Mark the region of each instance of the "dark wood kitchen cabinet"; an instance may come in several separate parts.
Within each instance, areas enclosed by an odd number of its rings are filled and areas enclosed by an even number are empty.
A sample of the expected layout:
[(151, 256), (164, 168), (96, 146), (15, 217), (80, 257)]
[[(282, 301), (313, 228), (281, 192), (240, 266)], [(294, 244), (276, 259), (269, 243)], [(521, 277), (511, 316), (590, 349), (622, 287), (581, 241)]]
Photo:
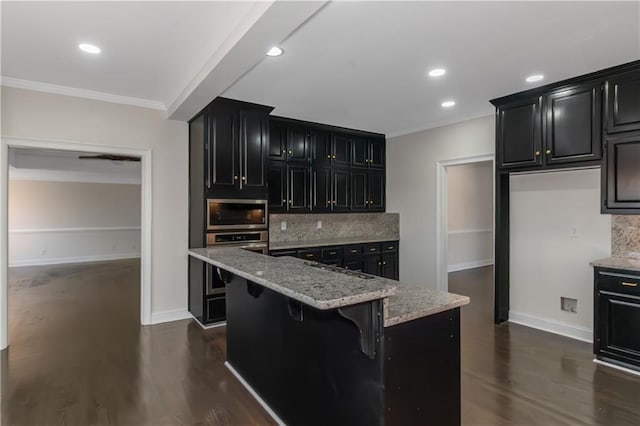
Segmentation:
[(605, 94), (606, 100), (605, 104), (607, 108), (606, 129), (608, 134), (631, 131), (640, 131), (640, 68), (611, 77), (607, 81), (605, 87)]
[(272, 108), (217, 97), (203, 112), (205, 118), (207, 131), (203, 135), (204, 139), (205, 175), (205, 192), (208, 197), (214, 198), (264, 198), (267, 194), (267, 151), (270, 145), (269, 138), (269, 113)]
[(290, 256), (340, 267), (354, 271), (358, 271), (394, 280), (399, 280), (399, 258), (398, 241), (387, 241), (387, 242), (317, 247), (313, 248), (307, 248), (276, 250), (270, 252), (270, 256)]
[(640, 131), (626, 134), (618, 134), (607, 137), (605, 143), (606, 150), (605, 159), (602, 170), (602, 213), (626, 213), (637, 214), (640, 210)]
[[(317, 213), (385, 211), (385, 139), (383, 135), (278, 117), (272, 117), (270, 126), (271, 130), (269, 152), (269, 208), (271, 212), (313, 212)], [(295, 152), (305, 153), (298, 156)]]
[(594, 319), (594, 353), (598, 359), (625, 367), (640, 370), (640, 333), (637, 328), (640, 323), (640, 273), (624, 270), (600, 268), (595, 268)]
[(496, 149), (498, 166), (502, 168), (515, 168), (529, 166), (542, 166), (542, 99), (539, 95), (531, 98), (519, 99), (496, 107)]
[(592, 83), (555, 91), (545, 97), (545, 124), (546, 132), (544, 140), (544, 164), (572, 163), (589, 160), (597, 160), (601, 158), (602, 154), (601, 118), (602, 110), (601, 90), (602, 86), (600, 81)]

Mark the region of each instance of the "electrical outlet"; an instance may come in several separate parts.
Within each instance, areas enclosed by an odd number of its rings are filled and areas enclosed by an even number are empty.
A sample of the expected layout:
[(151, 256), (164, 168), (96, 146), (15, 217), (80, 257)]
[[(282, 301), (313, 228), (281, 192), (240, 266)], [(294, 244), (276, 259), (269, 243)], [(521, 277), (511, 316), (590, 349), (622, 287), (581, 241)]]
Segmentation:
[(317, 222), (317, 229), (322, 229), (322, 222), (323, 221), (319, 220)]
[(287, 229), (287, 222), (285, 221), (281, 221), (280, 227), (281, 231), (286, 231)]
[(569, 233), (571, 238), (578, 238), (579, 236), (578, 232), (577, 225), (572, 225), (570, 228)]
[(561, 297), (561, 310), (568, 312), (575, 313), (577, 313), (577, 299), (565, 297)]

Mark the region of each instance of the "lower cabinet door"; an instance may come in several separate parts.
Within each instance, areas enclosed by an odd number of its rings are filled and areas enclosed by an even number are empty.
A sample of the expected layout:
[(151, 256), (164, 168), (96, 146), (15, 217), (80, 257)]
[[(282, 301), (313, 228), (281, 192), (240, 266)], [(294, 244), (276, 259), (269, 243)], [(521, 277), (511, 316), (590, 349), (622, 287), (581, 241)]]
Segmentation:
[(381, 269), (382, 263), (380, 259), (380, 255), (377, 253), (372, 255), (367, 255), (363, 257), (363, 272), (374, 275), (381, 276)]
[(382, 264), (381, 271), (381, 275), (385, 278), (394, 280), (398, 280), (399, 270), (398, 263), (398, 253), (384, 253), (381, 257)]
[(597, 303), (597, 319), (596, 354), (622, 362), (640, 367), (640, 333), (637, 328), (640, 323), (640, 297), (636, 296), (599, 291)]

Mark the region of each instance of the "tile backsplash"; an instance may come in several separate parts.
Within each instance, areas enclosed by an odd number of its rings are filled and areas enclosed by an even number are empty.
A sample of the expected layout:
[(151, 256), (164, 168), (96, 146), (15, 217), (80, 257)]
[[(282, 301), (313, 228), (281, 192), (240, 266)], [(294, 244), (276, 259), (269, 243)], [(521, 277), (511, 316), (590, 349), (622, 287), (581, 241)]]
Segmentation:
[(612, 218), (612, 256), (616, 257), (635, 258), (640, 259), (640, 215), (614, 215)]
[[(269, 214), (269, 238), (271, 242), (294, 242), (333, 239), (354, 238), (379, 238), (383, 240), (399, 240), (399, 213), (345, 213), (343, 214)], [(283, 221), (287, 223), (285, 231), (281, 230), (281, 225)], [(322, 229), (317, 228), (318, 221), (322, 221)]]

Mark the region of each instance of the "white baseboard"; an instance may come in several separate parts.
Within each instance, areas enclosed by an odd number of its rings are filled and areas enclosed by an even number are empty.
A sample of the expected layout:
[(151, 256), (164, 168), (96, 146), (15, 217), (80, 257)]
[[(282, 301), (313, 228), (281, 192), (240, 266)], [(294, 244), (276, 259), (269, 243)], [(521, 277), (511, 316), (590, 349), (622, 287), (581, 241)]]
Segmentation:
[(605, 366), (622, 371), (628, 373), (638, 376), (640, 376), (640, 371), (638, 371), (627, 368), (614, 364), (599, 360), (600, 359), (593, 359), (593, 362), (597, 364)]
[(79, 263), (103, 261), (129, 259), (134, 258), (140, 258), (140, 253), (118, 253), (114, 254), (108, 254), (84, 256), (49, 258), (19, 259), (9, 260), (9, 267), (37, 266), (46, 265)]
[(509, 311), (509, 322), (564, 336), (589, 343), (593, 343), (593, 329), (574, 325), (554, 320), (546, 319), (515, 311)]
[(224, 364), (228, 369), (234, 375), (249, 392), (256, 400), (275, 421), (278, 425), (282, 426), (286, 426), (286, 423), (280, 419), (277, 415), (267, 404), (260, 396), (250, 385), (233, 367), (227, 360)]
[(449, 265), (446, 272), (455, 272), (470, 269), (482, 267), (491, 265), (495, 264), (493, 259), (488, 259), (484, 260), (480, 260), (467, 262)]
[(224, 327), (227, 325), (227, 322), (225, 321), (220, 322), (207, 325), (202, 324), (196, 317), (191, 314), (191, 316), (193, 319), (202, 329), (207, 330), (215, 328)]
[(182, 309), (173, 310), (156, 312), (151, 312), (151, 324), (157, 324), (193, 318), (191, 314), (188, 310)]

